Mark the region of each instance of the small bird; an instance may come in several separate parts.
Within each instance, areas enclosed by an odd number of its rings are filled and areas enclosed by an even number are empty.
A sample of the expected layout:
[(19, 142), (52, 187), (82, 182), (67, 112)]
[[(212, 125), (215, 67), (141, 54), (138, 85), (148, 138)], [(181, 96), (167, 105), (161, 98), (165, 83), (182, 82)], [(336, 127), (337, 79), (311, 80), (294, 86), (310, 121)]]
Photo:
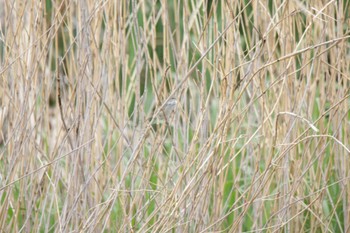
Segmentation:
[[(156, 107), (153, 111), (153, 115), (156, 114), (155, 119), (159, 122), (157, 123), (165, 122), (163, 121), (167, 122), (171, 121), (174, 115), (177, 103), (177, 102), (176, 98), (170, 98), (164, 105), (164, 107), (162, 104), (159, 106), (163, 106), (158, 112), (157, 108)], [(152, 120), (152, 116), (149, 120), (151, 121)]]
[(173, 116), (176, 108), (177, 102), (176, 98), (170, 98), (165, 104), (161, 110), (160, 111), (158, 115), (158, 119), (161, 120), (167, 120), (165, 121), (171, 120), (171, 119)]

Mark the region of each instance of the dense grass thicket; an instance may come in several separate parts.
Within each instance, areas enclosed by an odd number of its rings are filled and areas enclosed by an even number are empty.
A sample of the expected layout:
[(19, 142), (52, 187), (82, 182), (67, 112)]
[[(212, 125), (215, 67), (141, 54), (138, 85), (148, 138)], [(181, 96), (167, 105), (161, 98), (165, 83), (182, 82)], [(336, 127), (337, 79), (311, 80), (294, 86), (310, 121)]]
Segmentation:
[[(150, 1), (94, 0), (77, 1), (59, 0), (0, 0), (0, 232), (350, 232), (350, 0), (235, 0), (154, 0)], [(170, 100), (175, 101), (175, 112), (164, 118), (164, 111)]]

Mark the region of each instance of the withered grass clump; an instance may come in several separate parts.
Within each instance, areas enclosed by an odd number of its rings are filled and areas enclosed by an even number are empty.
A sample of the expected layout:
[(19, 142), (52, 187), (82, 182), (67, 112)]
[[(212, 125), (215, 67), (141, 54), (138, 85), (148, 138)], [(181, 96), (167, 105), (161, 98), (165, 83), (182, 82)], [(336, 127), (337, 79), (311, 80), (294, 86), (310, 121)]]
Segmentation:
[[(231, 1), (177, 1), (58, 1), (0, 0), (0, 232), (348, 232), (350, 228), (350, 109), (350, 1), (257, 1), (253, 0)], [(171, 119), (158, 120), (170, 98), (175, 98), (175, 111)]]

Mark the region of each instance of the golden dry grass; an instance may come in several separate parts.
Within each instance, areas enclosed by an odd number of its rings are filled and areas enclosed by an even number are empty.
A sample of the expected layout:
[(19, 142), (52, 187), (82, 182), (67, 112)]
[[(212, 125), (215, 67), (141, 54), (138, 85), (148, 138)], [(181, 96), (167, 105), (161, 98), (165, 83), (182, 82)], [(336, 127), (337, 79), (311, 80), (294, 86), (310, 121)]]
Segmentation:
[[(350, 16), (350, 1), (297, 1), (247, 1), (176, 0), (164, 1), (60, 1), (0, 0), (0, 198), (0, 232), (348, 232), (350, 228), (350, 161)], [(158, 122), (157, 118), (164, 104), (174, 96), (177, 102), (174, 119)]]

